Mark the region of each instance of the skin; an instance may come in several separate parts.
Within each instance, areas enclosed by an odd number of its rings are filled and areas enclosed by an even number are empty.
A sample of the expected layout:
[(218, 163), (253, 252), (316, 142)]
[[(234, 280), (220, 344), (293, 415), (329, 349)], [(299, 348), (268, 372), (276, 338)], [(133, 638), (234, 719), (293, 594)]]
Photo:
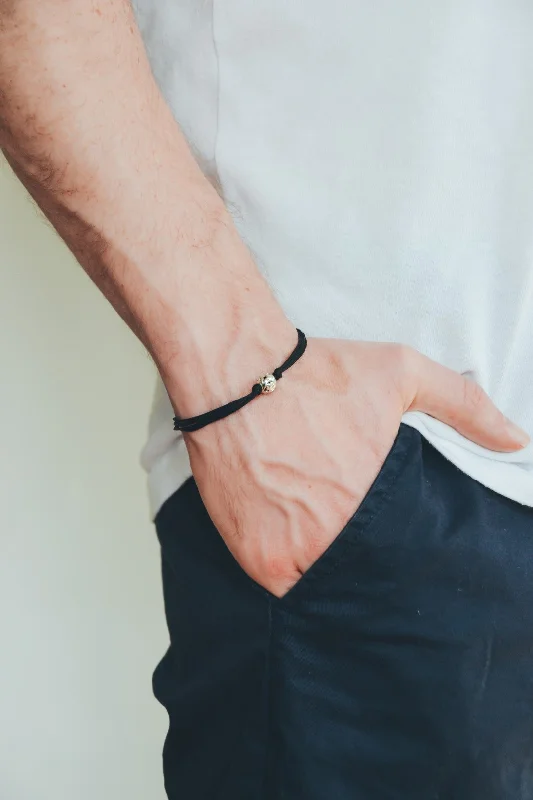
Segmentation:
[[(92, 279), (151, 354), (163, 378), (176, 413), (187, 418), (247, 393), (259, 375), (280, 364), (295, 346), (296, 333), (256, 267), (219, 195), (201, 172), (153, 79), (128, 0), (0, 0), (0, 145), (12, 167)], [(237, 414), (185, 437), (193, 472), (208, 511), (229, 548), (248, 575), (277, 596), (283, 595), (322, 553), (357, 508), (383, 463), (406, 409), (419, 409), (439, 418), (479, 444), (498, 451), (514, 451), (527, 444), (529, 438), (498, 411), (480, 387), (403, 345), (310, 339), (308, 350), (272, 395), (260, 397)]]

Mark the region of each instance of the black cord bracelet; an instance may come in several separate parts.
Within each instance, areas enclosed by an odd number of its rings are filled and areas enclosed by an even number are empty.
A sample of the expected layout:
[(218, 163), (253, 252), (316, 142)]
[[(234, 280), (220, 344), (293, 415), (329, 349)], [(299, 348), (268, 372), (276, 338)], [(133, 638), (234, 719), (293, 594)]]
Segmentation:
[(260, 394), (270, 393), (275, 390), (277, 381), (282, 377), (283, 373), (297, 361), (304, 354), (307, 344), (307, 339), (301, 330), (297, 329), (298, 341), (294, 350), (282, 365), (269, 374), (262, 377), (252, 387), (251, 392), (247, 395), (208, 412), (186, 419), (174, 418), (174, 430), (188, 432), (196, 431), (211, 423), (224, 418), (240, 409)]

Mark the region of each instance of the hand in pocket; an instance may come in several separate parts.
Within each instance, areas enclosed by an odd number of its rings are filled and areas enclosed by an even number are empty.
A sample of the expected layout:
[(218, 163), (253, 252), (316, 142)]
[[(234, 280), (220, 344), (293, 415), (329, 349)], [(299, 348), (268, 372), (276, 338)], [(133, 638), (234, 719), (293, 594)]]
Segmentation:
[(260, 398), (232, 416), (185, 437), (193, 472), (207, 510), (230, 551), (249, 576), (276, 596), (283, 596), (322, 554), (357, 509), (377, 475), (395, 439), (404, 411), (419, 409), (443, 421), (482, 446), (499, 451), (515, 451), (526, 444), (525, 434), (513, 426), (497, 409), (478, 385), (405, 346), (310, 338), (306, 355), (292, 367), (279, 390), (267, 398)]

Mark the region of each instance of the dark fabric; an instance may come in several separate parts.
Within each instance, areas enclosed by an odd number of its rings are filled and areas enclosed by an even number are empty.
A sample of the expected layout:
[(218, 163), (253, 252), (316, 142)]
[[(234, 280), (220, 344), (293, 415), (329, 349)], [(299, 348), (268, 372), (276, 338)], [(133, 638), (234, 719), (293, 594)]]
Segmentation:
[(357, 512), (320, 560), (282, 600), (275, 599), (246, 576), (230, 554), (207, 515), (192, 478), (162, 507), (156, 522), (162, 548), (164, 591), (171, 646), (154, 674), (154, 693), (170, 712), (170, 727), (164, 750), (165, 783), (170, 800), (516, 800), (533, 800), (533, 510), (497, 495), (455, 469), (413, 429), (403, 425), (378, 478)]

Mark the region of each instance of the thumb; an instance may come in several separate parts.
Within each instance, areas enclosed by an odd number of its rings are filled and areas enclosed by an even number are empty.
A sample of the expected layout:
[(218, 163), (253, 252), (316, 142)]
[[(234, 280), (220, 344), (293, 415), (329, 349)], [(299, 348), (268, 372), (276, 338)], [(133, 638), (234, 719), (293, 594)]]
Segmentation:
[(511, 452), (525, 447), (530, 441), (528, 434), (508, 419), (497, 408), (485, 392), (477, 383), (413, 350), (414, 357), (409, 372), (411, 400), (405, 410), (418, 410), (424, 412), (449, 425), (470, 440), (491, 450), (503, 452)]

